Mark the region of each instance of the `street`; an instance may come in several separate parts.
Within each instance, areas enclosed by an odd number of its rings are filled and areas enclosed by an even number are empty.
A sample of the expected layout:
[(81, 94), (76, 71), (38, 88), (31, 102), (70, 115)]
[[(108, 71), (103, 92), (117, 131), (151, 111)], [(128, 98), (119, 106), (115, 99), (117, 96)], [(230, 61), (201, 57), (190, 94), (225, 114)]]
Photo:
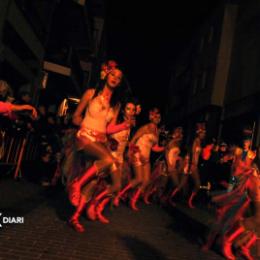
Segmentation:
[[(140, 203), (140, 212), (134, 212), (124, 205), (118, 208), (106, 209), (105, 214), (110, 218), (110, 224), (106, 225), (96, 222), (91, 222), (83, 218), (82, 221), (86, 228), (86, 232), (82, 234), (77, 233), (67, 225), (67, 220), (73, 209), (68, 203), (65, 193), (61, 191), (54, 193), (45, 192), (33, 184), (25, 182), (15, 182), (12, 180), (4, 180), (0, 186), (6, 186), (1, 191), (6, 193), (13, 186), (14, 190), (9, 198), (10, 204), (5, 200), (5, 206), (2, 211), (2, 217), (7, 216), (24, 217), (24, 224), (3, 224), (0, 233), (0, 259), (166, 259), (224, 259), (213, 251), (205, 253), (200, 250), (200, 235), (193, 232), (200, 231), (190, 223), (185, 223), (186, 219), (178, 217), (175, 218), (172, 213), (156, 205), (146, 206)], [(13, 196), (18, 197), (16, 202)]]

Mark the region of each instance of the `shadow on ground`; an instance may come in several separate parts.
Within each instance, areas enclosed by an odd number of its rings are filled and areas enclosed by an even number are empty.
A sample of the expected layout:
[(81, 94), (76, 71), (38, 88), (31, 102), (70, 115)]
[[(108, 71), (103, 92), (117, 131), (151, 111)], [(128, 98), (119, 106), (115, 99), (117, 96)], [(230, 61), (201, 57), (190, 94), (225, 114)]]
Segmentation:
[(160, 251), (156, 249), (152, 246), (145, 242), (135, 237), (127, 236), (119, 236), (119, 240), (121, 240), (125, 246), (129, 249), (133, 256), (135, 260), (144, 259), (149, 259), (154, 260), (156, 259), (165, 260), (167, 259)]

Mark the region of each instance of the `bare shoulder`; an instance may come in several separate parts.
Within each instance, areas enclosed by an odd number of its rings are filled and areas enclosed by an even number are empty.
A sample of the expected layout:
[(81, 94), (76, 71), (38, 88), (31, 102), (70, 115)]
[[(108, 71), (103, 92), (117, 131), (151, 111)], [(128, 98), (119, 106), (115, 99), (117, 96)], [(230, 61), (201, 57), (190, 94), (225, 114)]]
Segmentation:
[(157, 127), (153, 124), (150, 123), (145, 126), (147, 126), (147, 130), (149, 130), (151, 132), (155, 132)]
[(147, 129), (147, 125), (142, 125), (144, 126), (139, 127), (136, 132), (134, 136), (137, 136), (145, 134), (147, 131), (148, 133)]
[(91, 89), (87, 89), (84, 94), (84, 97), (91, 98), (93, 97), (95, 93), (95, 89), (93, 88), (89, 88)]
[(144, 125), (139, 129), (147, 133), (149, 133), (155, 130), (153, 128), (151, 125), (152, 124), (146, 124)]

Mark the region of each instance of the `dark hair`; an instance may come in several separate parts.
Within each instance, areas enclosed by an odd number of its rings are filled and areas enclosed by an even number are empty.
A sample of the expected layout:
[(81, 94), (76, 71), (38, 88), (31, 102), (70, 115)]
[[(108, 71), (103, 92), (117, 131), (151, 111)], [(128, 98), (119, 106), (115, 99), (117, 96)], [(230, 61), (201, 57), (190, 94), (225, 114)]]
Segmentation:
[(159, 108), (157, 107), (151, 107), (153, 108), (149, 109), (149, 114), (150, 112), (161, 113)]
[(3, 80), (0, 80), (0, 86), (3, 86), (5, 88), (6, 92), (5, 94), (4, 92), (4, 97), (1, 93), (0, 98), (1, 101), (6, 101), (8, 97), (13, 97), (13, 91), (11, 87), (7, 82), (8, 81)]
[[(114, 89), (112, 96), (110, 100), (110, 105), (111, 107), (115, 107), (116, 105), (124, 103), (131, 94), (131, 90), (129, 85), (124, 76), (123, 75), (121, 82), (119, 86)], [(97, 96), (103, 89), (105, 85), (107, 79), (107, 75), (104, 80), (102, 80), (100, 79), (97, 85), (94, 96), (93, 98)], [(118, 67), (117, 69), (121, 71)]]
[(125, 99), (123, 103), (122, 101), (122, 103), (118, 117), (118, 123), (120, 123), (124, 121), (124, 114), (125, 108), (127, 104), (131, 103), (135, 105), (136, 105), (134, 101), (134, 98), (130, 97), (129, 97)]
[(21, 92), (20, 90), (19, 96), (21, 97), (25, 95), (30, 95), (30, 92), (26, 90), (22, 90)]

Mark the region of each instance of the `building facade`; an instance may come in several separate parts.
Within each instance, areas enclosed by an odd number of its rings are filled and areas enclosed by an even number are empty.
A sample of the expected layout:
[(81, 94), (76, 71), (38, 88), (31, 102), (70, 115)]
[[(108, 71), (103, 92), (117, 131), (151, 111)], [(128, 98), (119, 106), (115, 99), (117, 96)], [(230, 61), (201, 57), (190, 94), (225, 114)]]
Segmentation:
[(94, 1), (74, 0), (39, 0), (35, 1), (19, 0), (0, 0), (0, 78), (6, 80), (11, 86), (16, 93), (22, 90), (28, 91), (32, 94), (34, 104), (38, 104), (41, 100), (48, 99), (54, 102), (58, 102), (67, 95), (80, 96), (83, 92), (92, 77), (96, 76), (97, 72), (92, 69), (103, 60), (105, 56), (104, 21), (105, 4), (103, 0)]
[(243, 1), (223, 1), (200, 29), (197, 34), (193, 39), (189, 47), (185, 49), (177, 62), (173, 65), (169, 90), (169, 96), (167, 114), (168, 121), (170, 125), (183, 125), (187, 130), (187, 135), (190, 139), (195, 125), (197, 121), (206, 121), (208, 129), (209, 136), (223, 139), (235, 143), (241, 141), (243, 127), (249, 126), (255, 131), (252, 138), (254, 145), (258, 146), (260, 142), (260, 106), (259, 108), (260, 92), (258, 67), (260, 51), (259, 45), (260, 41), (259, 30), (260, 6), (259, 1)]

